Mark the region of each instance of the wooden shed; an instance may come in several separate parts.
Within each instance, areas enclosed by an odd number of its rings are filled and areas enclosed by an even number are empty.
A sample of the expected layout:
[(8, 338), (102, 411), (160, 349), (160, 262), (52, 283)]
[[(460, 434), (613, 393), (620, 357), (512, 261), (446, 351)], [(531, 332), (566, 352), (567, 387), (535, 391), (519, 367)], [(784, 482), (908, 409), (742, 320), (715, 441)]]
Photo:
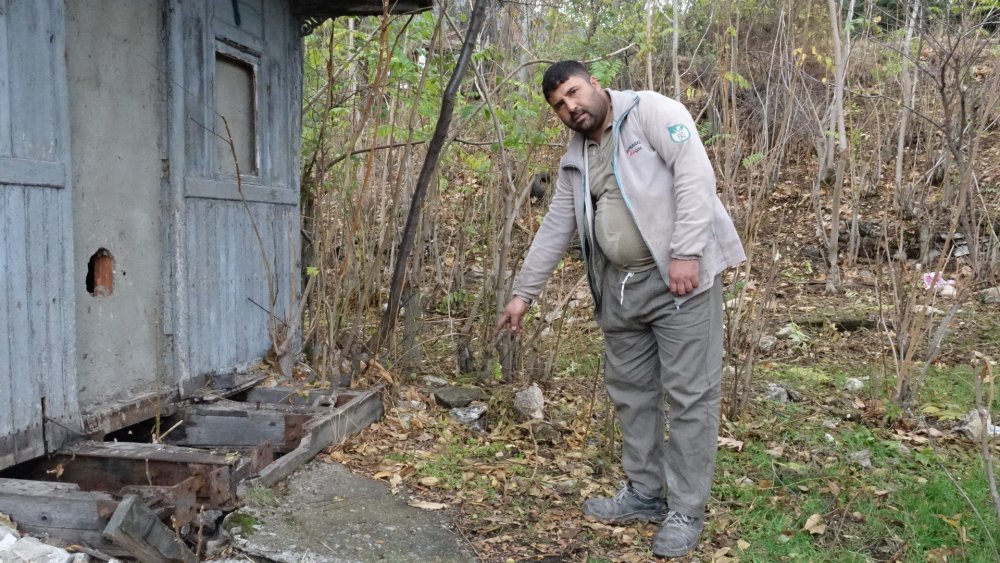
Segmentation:
[[(382, 1), (235, 0), (0, 0), (0, 469), (50, 453), (83, 434), (97, 437), (154, 415), (166, 404), (190, 397), (213, 374), (240, 372), (260, 361), (271, 345), (266, 323), (271, 314), (283, 319), (300, 298), (299, 149), (303, 34), (324, 18), (383, 13)], [(431, 0), (394, 0), (386, 4), (396, 13), (429, 8)], [(274, 307), (270, 312), (267, 270), (273, 271)]]

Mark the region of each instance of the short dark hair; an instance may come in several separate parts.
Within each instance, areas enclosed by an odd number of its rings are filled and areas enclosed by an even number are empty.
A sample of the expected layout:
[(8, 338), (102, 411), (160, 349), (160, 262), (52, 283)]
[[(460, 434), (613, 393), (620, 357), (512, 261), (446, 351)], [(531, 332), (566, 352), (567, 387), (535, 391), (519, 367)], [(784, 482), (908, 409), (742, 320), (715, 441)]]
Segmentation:
[(572, 76), (579, 76), (589, 79), (591, 75), (587, 67), (578, 61), (572, 60), (565, 60), (554, 63), (548, 68), (544, 74), (542, 84), (542, 93), (547, 100), (550, 93)]

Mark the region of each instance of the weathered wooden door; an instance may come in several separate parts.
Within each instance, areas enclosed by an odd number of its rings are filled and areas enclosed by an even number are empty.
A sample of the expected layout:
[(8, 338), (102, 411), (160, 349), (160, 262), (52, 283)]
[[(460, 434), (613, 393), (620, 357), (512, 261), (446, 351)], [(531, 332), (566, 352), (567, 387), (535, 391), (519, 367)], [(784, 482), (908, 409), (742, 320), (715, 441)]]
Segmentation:
[(171, 158), (171, 173), (183, 172), (183, 197), (174, 203), (183, 224), (176, 226), (176, 301), (174, 335), (182, 393), (202, 385), (201, 375), (249, 367), (265, 355), (270, 345), (268, 318), (285, 318), (298, 301), (299, 214), (298, 157), (300, 122), (301, 49), (297, 23), (286, 0), (218, 0), (214, 2), (182, 3), (176, 8), (174, 28), (185, 31), (171, 58), (176, 82), (184, 81), (175, 99), (183, 116), (176, 131)]
[(71, 283), (73, 242), (69, 165), (68, 127), (63, 39), (63, 4), (61, 0), (0, 0), (0, 469), (38, 456), (61, 445), (69, 429), (80, 428), (74, 363), (74, 301)]

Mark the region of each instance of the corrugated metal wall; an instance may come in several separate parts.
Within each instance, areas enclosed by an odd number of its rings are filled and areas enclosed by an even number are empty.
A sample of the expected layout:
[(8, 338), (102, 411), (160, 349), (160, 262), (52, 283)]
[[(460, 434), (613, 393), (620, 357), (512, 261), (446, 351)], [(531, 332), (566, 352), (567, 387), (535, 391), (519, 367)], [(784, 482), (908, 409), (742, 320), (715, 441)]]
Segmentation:
[(63, 65), (63, 15), (60, 0), (26, 1), (0, 0), (0, 468), (44, 454), (47, 440), (51, 449), (60, 445), (66, 428), (79, 428), (73, 355), (74, 308), (71, 288), (72, 232), (70, 192), (67, 177), (68, 162), (65, 69)]

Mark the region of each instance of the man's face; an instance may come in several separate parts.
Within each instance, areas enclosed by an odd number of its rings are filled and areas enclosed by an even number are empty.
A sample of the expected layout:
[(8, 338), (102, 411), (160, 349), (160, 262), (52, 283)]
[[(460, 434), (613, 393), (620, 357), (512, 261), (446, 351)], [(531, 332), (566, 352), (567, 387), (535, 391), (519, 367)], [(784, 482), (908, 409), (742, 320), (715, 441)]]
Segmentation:
[(564, 124), (570, 129), (589, 136), (603, 130), (605, 123), (609, 106), (608, 98), (594, 77), (585, 78), (577, 75), (572, 75), (550, 93), (547, 100), (550, 105)]

